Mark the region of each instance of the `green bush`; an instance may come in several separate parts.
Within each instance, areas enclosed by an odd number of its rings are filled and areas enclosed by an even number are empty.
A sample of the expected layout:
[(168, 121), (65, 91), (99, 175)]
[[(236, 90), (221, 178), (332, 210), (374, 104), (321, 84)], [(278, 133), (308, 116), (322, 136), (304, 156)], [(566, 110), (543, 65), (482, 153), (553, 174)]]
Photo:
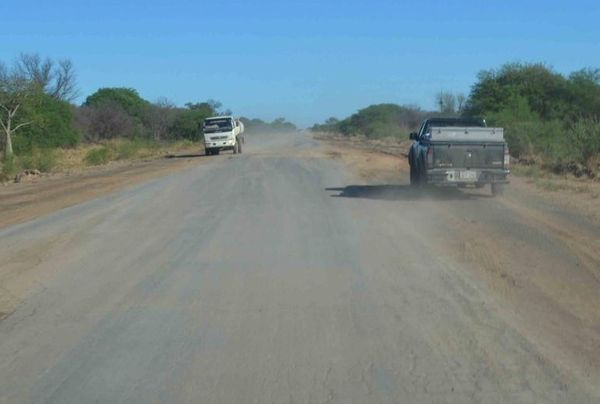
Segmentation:
[(208, 117), (207, 111), (195, 109), (184, 109), (179, 111), (178, 111), (169, 129), (175, 139), (186, 139), (194, 141), (203, 141), (202, 124), (204, 119)]
[(513, 96), (507, 102), (503, 109), (497, 112), (490, 113), (487, 117), (488, 124), (492, 126), (499, 126), (505, 128), (505, 136), (512, 155), (516, 157), (523, 157), (542, 156), (551, 161), (559, 160), (565, 157), (566, 130), (564, 123), (556, 119), (552, 120), (542, 120), (538, 114), (532, 110), (526, 98), (521, 96)]
[(335, 118), (330, 118), (322, 125), (317, 124), (313, 126), (313, 130), (317, 131), (334, 132), (349, 136), (356, 135), (363, 135), (369, 138), (373, 138), (394, 137), (400, 139), (407, 139), (410, 131), (416, 129), (426, 114), (418, 108), (413, 106), (404, 106), (393, 104), (380, 104), (376, 105), (372, 105), (360, 110), (346, 119), (340, 121)]
[(570, 156), (576, 161), (580, 163), (586, 164), (590, 163), (592, 159), (600, 154), (600, 119), (582, 119), (573, 124), (568, 133), (569, 146)]
[(127, 88), (101, 88), (87, 98), (84, 104), (86, 106), (95, 107), (108, 104), (116, 104), (122, 107), (126, 112), (130, 116), (142, 119), (150, 106), (149, 102), (140, 97), (139, 93), (135, 89)]
[(408, 139), (408, 132), (405, 128), (400, 127), (396, 124), (389, 122), (384, 122), (376, 121), (365, 125), (364, 131), (364, 135), (369, 138), (376, 139), (387, 137), (392, 137), (400, 139)]
[(56, 157), (53, 149), (45, 149), (33, 148), (30, 152), (19, 156), (20, 164), (23, 169), (36, 169), (42, 172), (48, 172), (52, 170), (56, 165)]
[(572, 73), (568, 78), (541, 64), (508, 64), (497, 70), (484, 71), (479, 74), (478, 81), (473, 87), (467, 105), (466, 115), (482, 115), (487, 117), (489, 124), (505, 127), (505, 135), (511, 149), (511, 154), (517, 157), (525, 157), (533, 161), (541, 162), (543, 168), (559, 173), (571, 172), (578, 176), (585, 175), (593, 176), (597, 170), (600, 157), (600, 69), (585, 69)]
[(100, 147), (92, 149), (87, 152), (84, 158), (85, 163), (90, 166), (107, 164), (110, 160), (111, 152), (109, 148), (105, 146)]
[(116, 158), (117, 160), (134, 158), (143, 146), (142, 142), (138, 140), (125, 140), (116, 145)]
[[(532, 110), (544, 120), (563, 119), (574, 114), (589, 112), (587, 108), (578, 110), (578, 105), (585, 105), (584, 100), (578, 98), (579, 93), (574, 91), (573, 81), (554, 71), (548, 66), (538, 63), (509, 63), (496, 70), (483, 71), (479, 73), (478, 80), (473, 87), (467, 105), (466, 111), (468, 115), (483, 115), (487, 113), (500, 111), (509, 105), (515, 96), (525, 98)], [(597, 92), (598, 84), (588, 83), (583, 92)]]
[(0, 181), (8, 181), (18, 170), (18, 166), (15, 161), (14, 157), (12, 156), (8, 158), (4, 158), (0, 164)]
[(24, 107), (26, 111), (27, 119), (31, 121), (31, 124), (24, 127), (16, 133), (13, 139), (13, 144), (16, 155), (24, 154), (28, 154), (35, 148), (41, 148), (46, 149), (60, 147), (72, 147), (77, 145), (80, 140), (80, 134), (72, 127), (73, 119), (73, 113), (72, 106), (65, 102), (57, 100), (46, 94), (37, 94), (36, 97), (32, 97)]

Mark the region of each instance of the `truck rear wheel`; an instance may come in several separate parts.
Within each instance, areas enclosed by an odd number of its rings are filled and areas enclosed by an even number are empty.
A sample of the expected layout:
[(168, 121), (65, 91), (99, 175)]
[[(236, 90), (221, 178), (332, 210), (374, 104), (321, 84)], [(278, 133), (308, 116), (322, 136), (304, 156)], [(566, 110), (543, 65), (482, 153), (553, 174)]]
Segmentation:
[(503, 194), (504, 190), (504, 184), (492, 183), (491, 186), (491, 192), (493, 196), (498, 196)]
[(233, 150), (233, 154), (238, 154), (238, 150), (239, 146), (237, 140), (236, 143), (234, 145)]
[(427, 185), (427, 174), (425, 164), (423, 159), (419, 159), (418, 162), (418, 168), (416, 174), (417, 185), (420, 187), (423, 187)]
[(242, 139), (242, 142), (240, 143), (238, 143), (238, 153), (241, 154), (242, 154), (242, 144), (244, 143)]

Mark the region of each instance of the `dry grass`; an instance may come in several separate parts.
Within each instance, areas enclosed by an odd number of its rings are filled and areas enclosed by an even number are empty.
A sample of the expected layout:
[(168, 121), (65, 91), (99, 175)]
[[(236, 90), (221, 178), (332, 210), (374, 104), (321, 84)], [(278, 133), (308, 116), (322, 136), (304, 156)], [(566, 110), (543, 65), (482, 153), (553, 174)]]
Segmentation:
[(181, 141), (164, 145), (137, 142), (120, 139), (100, 144), (83, 144), (71, 149), (55, 149), (56, 165), (52, 171), (55, 172), (80, 172), (86, 170), (90, 164), (86, 161), (86, 157), (93, 151), (102, 148), (107, 148), (109, 152), (108, 163), (119, 161), (126, 162), (130, 161), (149, 160), (163, 157), (172, 153), (191, 152), (199, 152), (203, 148), (200, 144), (188, 141)]
[(527, 183), (535, 185), (540, 190), (554, 193), (563, 191), (564, 192), (588, 195), (593, 199), (597, 199), (600, 194), (600, 183), (596, 180), (584, 177), (577, 177), (571, 174), (565, 174), (557, 175), (543, 169), (536, 164), (530, 165), (514, 164), (511, 169), (511, 173), (517, 176), (526, 178)]

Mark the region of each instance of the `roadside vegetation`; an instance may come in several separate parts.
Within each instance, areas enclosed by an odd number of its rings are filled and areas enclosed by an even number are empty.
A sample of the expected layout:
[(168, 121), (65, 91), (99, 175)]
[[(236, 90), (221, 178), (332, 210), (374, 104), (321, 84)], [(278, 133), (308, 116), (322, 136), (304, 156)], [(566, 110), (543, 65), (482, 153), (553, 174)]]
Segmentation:
[(322, 124), (317, 124), (312, 127), (312, 131), (337, 133), (347, 136), (352, 136), (361, 135), (371, 139), (375, 139), (387, 137), (393, 137), (401, 140), (408, 139), (409, 132), (417, 127), (422, 119), (429, 114), (415, 106), (402, 106), (394, 104), (379, 104), (369, 106), (342, 120), (332, 117)]
[(527, 64), (515, 63), (479, 73), (468, 97), (461, 94), (456, 95), (449, 92), (442, 92), (436, 95), (437, 111), (424, 111), (416, 107), (391, 104), (371, 105), (344, 119), (329, 118), (325, 123), (314, 125), (312, 129), (319, 132), (330, 132), (348, 136), (361, 135), (371, 139), (386, 137), (406, 139), (409, 132), (414, 131), (425, 116), (447, 116), (484, 117), (489, 125), (504, 127), (511, 154), (521, 165), (532, 165), (546, 172), (562, 175), (572, 174), (578, 177), (598, 178), (600, 174), (600, 69), (582, 69), (565, 77), (544, 64)]
[(496, 70), (484, 71), (479, 74), (477, 83), (473, 87), (464, 113), (473, 116), (485, 116), (489, 124), (504, 127), (512, 155), (525, 164), (535, 164), (556, 174), (571, 173), (577, 176), (595, 177), (599, 174), (600, 150), (600, 69), (584, 69), (573, 73), (566, 77), (541, 64), (508, 64)]
[[(34, 170), (46, 172), (100, 165), (119, 160), (142, 159), (163, 156), (166, 152), (201, 146), (203, 140), (202, 123), (207, 116), (232, 114), (220, 102), (213, 100), (186, 103), (183, 107), (177, 106), (166, 98), (161, 98), (152, 102), (142, 98), (136, 90), (131, 88), (101, 88), (86, 97), (81, 105), (75, 104), (75, 100), (80, 99), (75, 69), (71, 60), (59, 60), (45, 59), (36, 54), (21, 54), (12, 64), (0, 63), (0, 181), (8, 181), (24, 170)], [(244, 118), (248, 130), (284, 131), (296, 129), (294, 125), (281, 118), (269, 123), (256, 119)]]

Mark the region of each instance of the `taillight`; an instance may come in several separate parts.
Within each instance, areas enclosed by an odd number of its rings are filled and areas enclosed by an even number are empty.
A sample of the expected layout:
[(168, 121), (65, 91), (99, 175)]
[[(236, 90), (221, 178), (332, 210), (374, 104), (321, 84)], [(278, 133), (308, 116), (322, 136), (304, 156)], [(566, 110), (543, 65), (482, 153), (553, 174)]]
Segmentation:
[(430, 146), (428, 149), (427, 154), (427, 164), (428, 168), (432, 168), (433, 166), (433, 147)]
[(510, 164), (510, 158), (509, 149), (508, 145), (505, 145), (504, 152), (504, 168), (507, 169), (509, 168)]

